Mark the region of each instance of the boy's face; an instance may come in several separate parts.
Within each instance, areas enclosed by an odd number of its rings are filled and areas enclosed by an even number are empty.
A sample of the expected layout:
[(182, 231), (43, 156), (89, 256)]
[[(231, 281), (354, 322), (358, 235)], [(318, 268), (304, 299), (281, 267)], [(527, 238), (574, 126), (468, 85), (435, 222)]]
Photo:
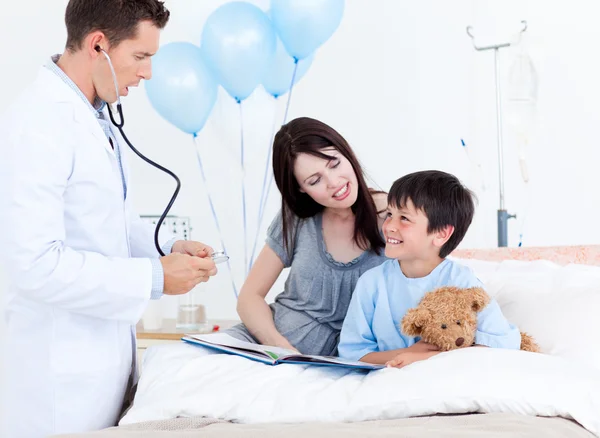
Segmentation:
[(389, 258), (393, 258), (402, 261), (411, 261), (420, 260), (427, 261), (439, 256), (439, 252), (441, 245), (438, 233), (433, 233), (429, 234), (427, 230), (429, 223), (428, 219), (424, 212), (415, 208), (411, 200), (409, 198), (403, 207), (399, 208), (388, 205), (387, 216), (382, 228), (386, 239), (385, 255)]

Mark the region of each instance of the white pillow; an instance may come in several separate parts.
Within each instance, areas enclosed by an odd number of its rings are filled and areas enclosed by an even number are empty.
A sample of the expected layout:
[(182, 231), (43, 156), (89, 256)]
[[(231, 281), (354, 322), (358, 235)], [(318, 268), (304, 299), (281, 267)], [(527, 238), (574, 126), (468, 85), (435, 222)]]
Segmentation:
[(494, 276), (500, 264), (500, 262), (487, 261), (475, 259), (466, 259), (451, 257), (447, 258), (462, 265), (469, 267), (483, 283), (486, 283), (490, 278)]
[(497, 300), (506, 318), (521, 329), (534, 337), (544, 353), (584, 362), (600, 369), (600, 330), (597, 322), (600, 315), (600, 267), (574, 264), (563, 266), (544, 260), (530, 261), (518, 261), (510, 260), (499, 262), (493, 272), (490, 265), (465, 260), (456, 260), (471, 267), (477, 275), (483, 268), (483, 280), (487, 292)]

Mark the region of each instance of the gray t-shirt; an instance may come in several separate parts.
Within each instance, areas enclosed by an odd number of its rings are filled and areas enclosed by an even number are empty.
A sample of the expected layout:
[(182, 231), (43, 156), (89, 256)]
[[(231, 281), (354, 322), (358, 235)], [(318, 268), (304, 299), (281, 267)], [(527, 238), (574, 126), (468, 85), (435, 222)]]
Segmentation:
[[(284, 249), (281, 216), (280, 212), (268, 229), (266, 243), (275, 252), (290, 271), (284, 289), (270, 306), (273, 313), (275, 327), (296, 348), (303, 354), (324, 355), (336, 355), (340, 332), (354, 289), (359, 278), (364, 272), (384, 262), (387, 258), (370, 250), (362, 253), (355, 259), (348, 263), (337, 262), (327, 251), (322, 233), (322, 212), (308, 219), (297, 219), (294, 228), (294, 238), (289, 238), (292, 251)], [(259, 342), (248, 332), (243, 323), (225, 331), (233, 337), (255, 343)]]

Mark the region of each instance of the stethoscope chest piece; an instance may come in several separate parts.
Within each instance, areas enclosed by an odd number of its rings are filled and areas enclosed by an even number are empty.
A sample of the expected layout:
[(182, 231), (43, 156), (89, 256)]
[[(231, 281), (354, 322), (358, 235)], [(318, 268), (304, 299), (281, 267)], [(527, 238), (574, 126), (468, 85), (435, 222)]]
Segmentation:
[(229, 256), (223, 251), (216, 251), (212, 253), (211, 257), (215, 264), (217, 264), (225, 262), (229, 260)]

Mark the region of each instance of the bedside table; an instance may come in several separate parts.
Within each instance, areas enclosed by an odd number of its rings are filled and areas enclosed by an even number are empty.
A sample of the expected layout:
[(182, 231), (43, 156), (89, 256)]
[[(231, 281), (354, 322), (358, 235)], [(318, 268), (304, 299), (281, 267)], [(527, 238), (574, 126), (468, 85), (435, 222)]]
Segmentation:
[(216, 333), (229, 328), (240, 323), (240, 320), (209, 320), (208, 323), (212, 330), (208, 331), (195, 331), (186, 329), (176, 328), (176, 319), (163, 319), (161, 328), (156, 330), (145, 330), (141, 321), (136, 325), (137, 351), (137, 357), (138, 369), (141, 369), (142, 359), (146, 349), (151, 346), (160, 344), (182, 342), (181, 339), (185, 334)]

